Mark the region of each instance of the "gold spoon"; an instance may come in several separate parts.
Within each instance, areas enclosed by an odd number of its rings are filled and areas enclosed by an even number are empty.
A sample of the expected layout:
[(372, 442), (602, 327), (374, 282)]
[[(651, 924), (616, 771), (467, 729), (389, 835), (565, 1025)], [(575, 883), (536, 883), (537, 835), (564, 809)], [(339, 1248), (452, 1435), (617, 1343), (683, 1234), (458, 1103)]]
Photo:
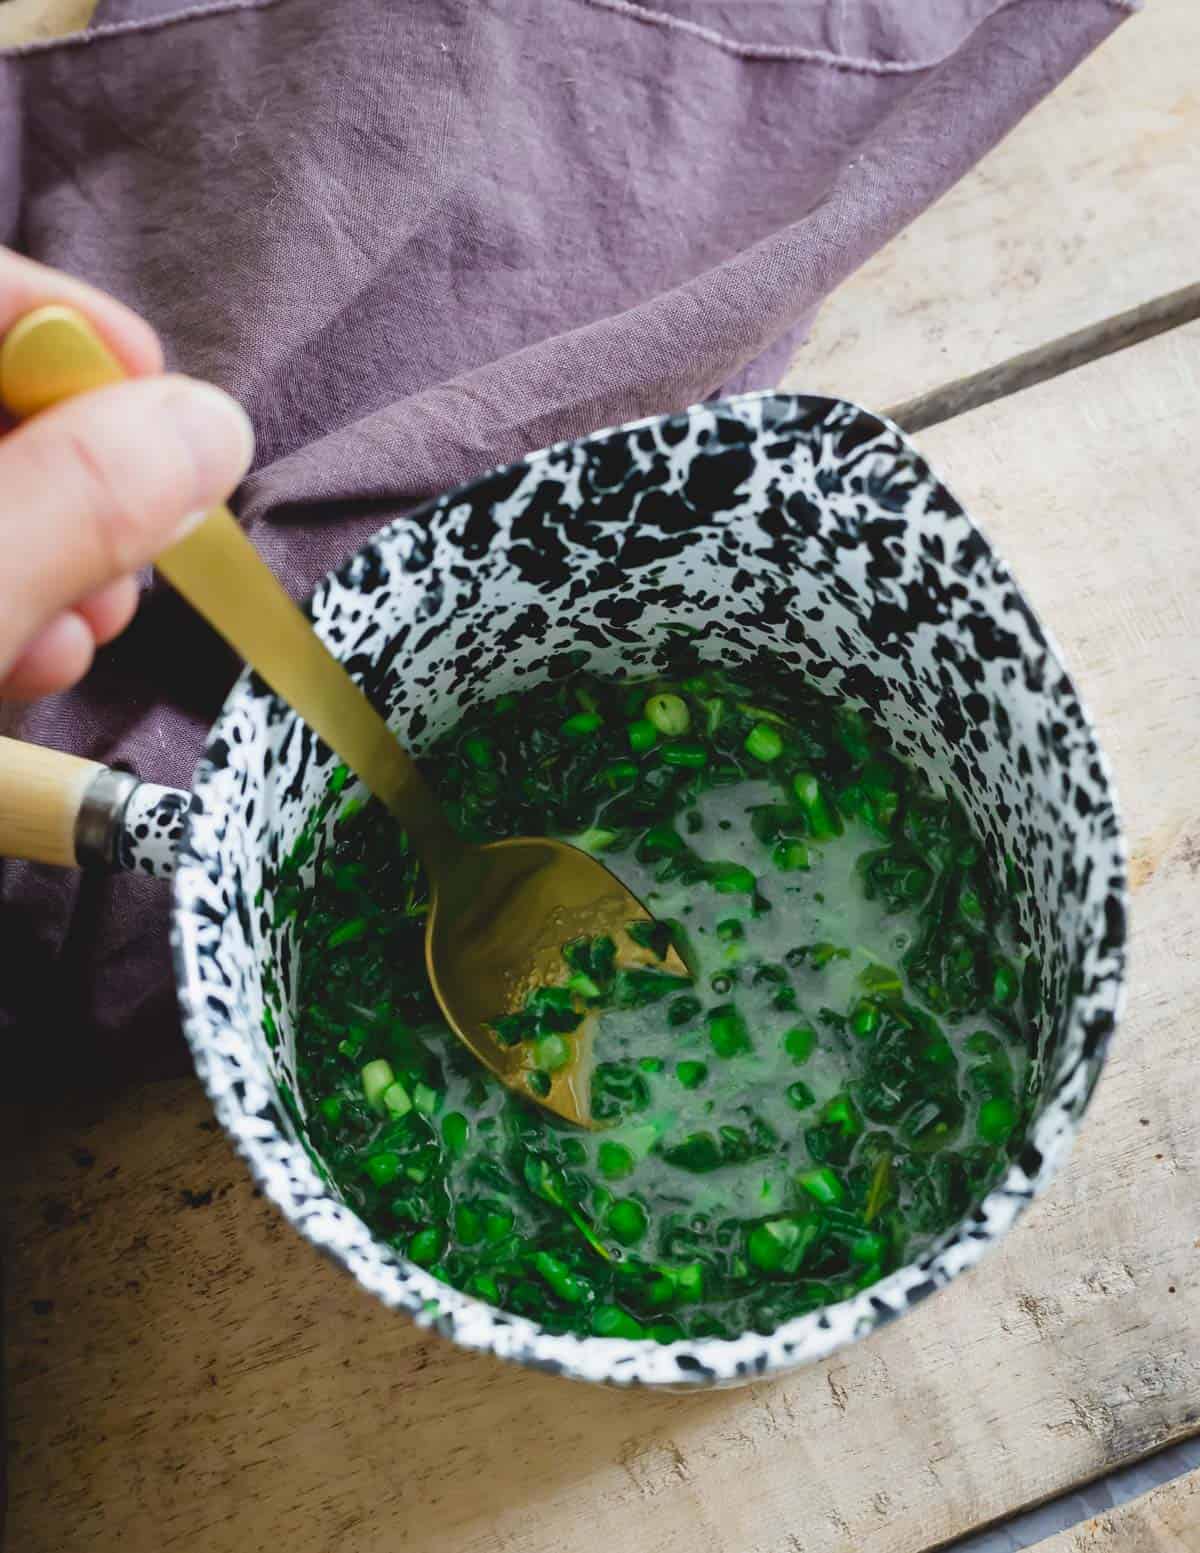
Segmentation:
[[(523, 1009), (528, 994), (538, 986), (564, 984), (568, 973), (560, 948), (579, 935), (609, 935), (616, 944), (618, 965), (658, 967), (683, 977), (687, 969), (672, 949), (663, 962), (629, 938), (626, 925), (651, 918), (639, 901), (598, 861), (569, 844), (544, 838), (519, 838), (482, 846), (468, 845), (457, 836), (415, 764), (255, 551), (227, 507), (221, 506), (157, 558), (160, 572), (359, 777), (407, 831), (425, 868), (431, 892), (425, 942), (427, 971), (434, 994), (451, 1029), (505, 1084), (561, 1117), (591, 1127), (589, 1095), (591, 1023), (587, 1018), (569, 1042), (570, 1060), (550, 1076), (549, 1092), (536, 1095), (527, 1084), (532, 1065), (524, 1045), (501, 1045), (491, 1027), (498, 1016)], [(0, 343), (0, 402), (19, 419), (68, 398), (123, 379), (124, 370), (86, 320), (68, 306), (50, 305), (25, 315)]]

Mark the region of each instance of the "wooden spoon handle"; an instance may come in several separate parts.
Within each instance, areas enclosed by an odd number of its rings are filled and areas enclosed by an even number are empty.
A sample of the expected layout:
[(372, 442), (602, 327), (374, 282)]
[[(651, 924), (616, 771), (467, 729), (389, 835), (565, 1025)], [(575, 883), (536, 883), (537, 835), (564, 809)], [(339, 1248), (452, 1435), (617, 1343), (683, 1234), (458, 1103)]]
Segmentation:
[(0, 736), (0, 856), (69, 867), (77, 866), (76, 836), (79, 817), (90, 788), (108, 769), (99, 763)]

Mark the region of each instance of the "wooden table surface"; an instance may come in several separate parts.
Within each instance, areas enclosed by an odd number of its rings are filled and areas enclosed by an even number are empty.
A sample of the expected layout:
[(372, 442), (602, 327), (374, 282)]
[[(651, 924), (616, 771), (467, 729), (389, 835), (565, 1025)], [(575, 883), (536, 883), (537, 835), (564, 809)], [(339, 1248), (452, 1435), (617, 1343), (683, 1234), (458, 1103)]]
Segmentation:
[[(127, 1553), (246, 1553), (285, 1546), (292, 1553), (583, 1553), (598, 1544), (657, 1553), (923, 1553), (1200, 1430), (1200, 961), (1193, 931), (1200, 880), (1200, 517), (1194, 449), (1200, 430), (1200, 322), (1179, 327), (921, 432), (920, 445), (999, 546), (1065, 649), (1115, 766), (1133, 856), (1134, 942), (1129, 1008), (1079, 1146), (1056, 1184), (980, 1269), (870, 1340), (800, 1374), (732, 1393), (670, 1397), (597, 1391), (466, 1355), (383, 1311), (306, 1245), (254, 1193), (192, 1080), (146, 1085), (81, 1111), (7, 1107), (2, 1122), (10, 1452), (9, 1546), (24, 1553), (73, 1553), (119, 1545)], [(885, 407), (1200, 280), (1199, 9), (1192, 0), (1154, 0), (959, 186), (832, 299), (787, 381)], [(1044, 1543), (1041, 1553), (1198, 1553), (1200, 1474)], [(0, 3), (0, 44), (18, 7), (26, 30), (87, 11), (74, 0)]]

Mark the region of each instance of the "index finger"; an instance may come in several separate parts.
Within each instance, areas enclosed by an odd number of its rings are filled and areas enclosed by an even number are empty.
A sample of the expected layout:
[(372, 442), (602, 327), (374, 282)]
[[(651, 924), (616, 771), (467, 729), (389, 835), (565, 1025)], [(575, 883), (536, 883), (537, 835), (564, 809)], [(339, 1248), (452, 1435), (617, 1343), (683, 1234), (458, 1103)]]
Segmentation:
[(23, 316), (35, 308), (53, 302), (69, 304), (79, 309), (91, 322), (131, 376), (141, 376), (161, 372), (164, 364), (162, 347), (153, 329), (132, 310), (92, 286), (0, 247), (0, 338)]

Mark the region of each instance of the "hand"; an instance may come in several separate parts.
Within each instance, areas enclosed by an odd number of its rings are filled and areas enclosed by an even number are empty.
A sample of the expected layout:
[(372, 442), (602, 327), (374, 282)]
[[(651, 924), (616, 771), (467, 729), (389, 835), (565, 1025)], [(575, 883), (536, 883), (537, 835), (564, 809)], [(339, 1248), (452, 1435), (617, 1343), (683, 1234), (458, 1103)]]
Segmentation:
[(69, 302), (87, 317), (135, 380), (97, 391), (45, 411), (10, 431), (0, 411), (0, 698), (28, 699), (69, 687), (87, 671), (96, 649), (124, 629), (137, 607), (136, 571), (173, 542), (195, 517), (226, 498), (249, 468), (254, 443), (249, 418), (236, 402), (214, 386), (163, 373), (162, 348), (150, 327), (120, 303), (69, 278), (0, 249), (0, 338), (25, 312), (49, 302)]

